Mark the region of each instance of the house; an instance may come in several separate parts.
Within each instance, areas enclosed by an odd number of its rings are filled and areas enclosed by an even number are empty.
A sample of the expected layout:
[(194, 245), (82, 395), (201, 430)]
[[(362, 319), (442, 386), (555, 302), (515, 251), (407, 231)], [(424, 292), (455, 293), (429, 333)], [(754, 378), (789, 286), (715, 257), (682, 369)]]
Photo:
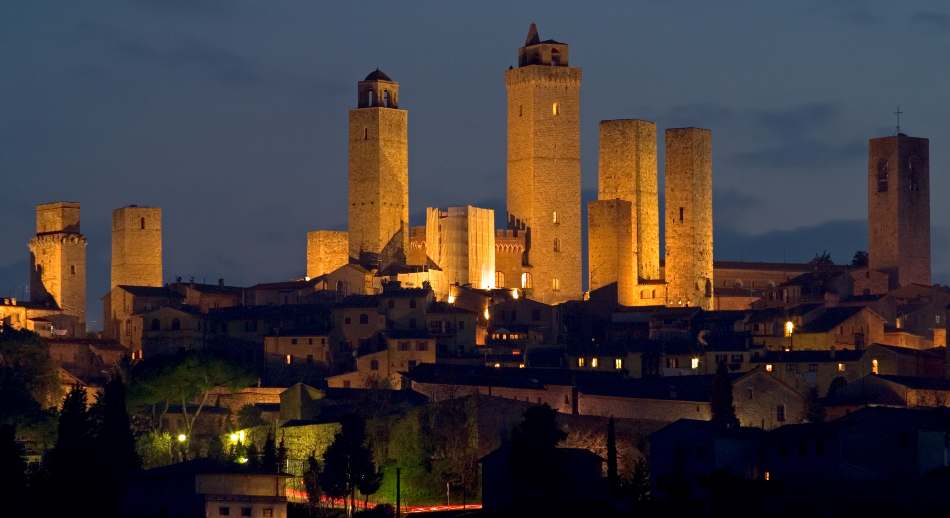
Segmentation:
[(924, 350), (880, 344), (873, 344), (863, 353), (860, 365), (860, 375), (875, 374), (882, 374), (938, 378), (942, 377), (945, 370), (946, 348), (938, 347)]
[(389, 388), (398, 389), (404, 387), (402, 374), (421, 364), (436, 364), (437, 353), (436, 338), (423, 330), (393, 330), (382, 333), (377, 341), (365, 341), (357, 352), (355, 370), (327, 378), (328, 387), (347, 388)]
[(287, 518), (286, 480), (290, 476), (283, 473), (271, 473), (232, 462), (198, 459), (147, 470), (131, 479), (123, 505), (123, 515), (143, 517), (163, 517), (167, 516), (203, 518), (208, 517), (234, 517)]
[(181, 305), (177, 306), (164, 306), (135, 315), (131, 318), (133, 329), (141, 330), (140, 350), (133, 347), (133, 351), (141, 351), (141, 356), (151, 357), (161, 354), (173, 354), (181, 350), (194, 350), (204, 348), (208, 337), (208, 322), (205, 315), (196, 308), (190, 306)]
[(134, 327), (135, 322), (133, 316), (163, 307), (181, 305), (183, 298), (181, 294), (166, 287), (133, 286), (119, 285), (114, 288), (102, 298), (104, 315), (103, 334), (105, 338), (113, 339), (129, 349), (138, 351), (142, 349), (142, 327)]
[(315, 329), (308, 332), (300, 330), (292, 334), (284, 335), (269, 335), (264, 337), (264, 354), (271, 359), (277, 359), (289, 365), (295, 363), (305, 362), (309, 364), (318, 363), (328, 366), (332, 364), (332, 356), (328, 330), (324, 329)]
[(864, 375), (860, 362), (865, 352), (854, 350), (793, 350), (789, 351), (772, 351), (766, 352), (752, 359), (752, 364), (763, 369), (767, 373), (806, 395), (813, 387), (821, 397), (827, 395), (832, 383), (848, 383), (857, 379)]

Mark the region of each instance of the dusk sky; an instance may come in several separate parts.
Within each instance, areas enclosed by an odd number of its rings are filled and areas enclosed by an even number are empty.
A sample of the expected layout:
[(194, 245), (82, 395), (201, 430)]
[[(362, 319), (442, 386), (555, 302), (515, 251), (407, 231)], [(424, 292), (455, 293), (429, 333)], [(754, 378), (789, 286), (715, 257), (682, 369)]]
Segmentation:
[(89, 327), (101, 327), (100, 297), (108, 290), (110, 212), (129, 203), (163, 208), (165, 281), (180, 277), (242, 285), (304, 275), (307, 230), (346, 228), (347, 111), (355, 105), (356, 82), (378, 66), (400, 84), (400, 106), (409, 110), (410, 212), (416, 225), (426, 206), (476, 205), (496, 208), (496, 224), (503, 220), (505, 189), (505, 69), (514, 63), (531, 21), (538, 23), (540, 35), (569, 43), (571, 65), (582, 68), (582, 184), (588, 197), (597, 190), (597, 121), (615, 118), (646, 118), (660, 127), (701, 126), (713, 129), (715, 252), (717, 259), (805, 261), (825, 249), (840, 263), (867, 246), (867, 138), (894, 133), (896, 106), (903, 110), (902, 131), (930, 139), (934, 282), (950, 283), (950, 209), (947, 205), (950, 126), (950, 5), (945, 1), (720, 2), (667, 0), (606, 3), (550, 0), (543, 2), (338, 2), (258, 0), (157, 0), (69, 2), (30, 0), (0, 4), (0, 222), (0, 293), (24, 297), (28, 271), (27, 242), (34, 232), (34, 204), (61, 199), (82, 203), (82, 230), (87, 237)]

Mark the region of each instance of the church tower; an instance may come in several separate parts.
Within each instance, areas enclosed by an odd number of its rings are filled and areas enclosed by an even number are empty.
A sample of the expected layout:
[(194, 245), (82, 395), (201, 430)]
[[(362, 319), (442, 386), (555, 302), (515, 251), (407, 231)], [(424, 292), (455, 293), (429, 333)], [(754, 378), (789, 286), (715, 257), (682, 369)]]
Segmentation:
[(524, 258), (520, 286), (526, 289), (529, 297), (550, 304), (580, 298), (582, 290), (580, 124), (580, 99), (581, 69), (569, 66), (568, 45), (554, 40), (540, 40), (536, 26), (532, 23), (523, 47), (518, 51), (518, 66), (508, 69), (505, 75), (507, 95), (507, 207), (509, 228), (526, 231), (527, 252)]
[(160, 208), (131, 206), (114, 209), (112, 216), (112, 249), (110, 290), (120, 285), (158, 287), (163, 286), (162, 237), (162, 214)]
[(349, 187), (348, 230), (349, 256), (359, 259), (361, 252), (394, 256), (403, 255), (408, 248), (408, 111), (399, 108), (399, 84), (377, 68), (358, 84), (357, 108), (349, 111)]
[(929, 139), (917, 138), (898, 133), (897, 135), (871, 139), (869, 143), (868, 175), (869, 269), (888, 273), (890, 289), (914, 283), (931, 285), (929, 166)]
[(713, 225), (712, 194), (712, 143), (710, 130), (699, 128), (674, 128), (666, 130), (665, 205), (665, 278), (667, 285), (667, 305), (698, 307), (708, 310), (713, 309)]
[(31, 302), (59, 308), (66, 315), (74, 317), (76, 321), (72, 332), (73, 336), (85, 336), (86, 278), (86, 252), (87, 240), (80, 232), (80, 204), (73, 202), (54, 202), (36, 206), (36, 234), (29, 242), (31, 271), (30, 280), (30, 294)]

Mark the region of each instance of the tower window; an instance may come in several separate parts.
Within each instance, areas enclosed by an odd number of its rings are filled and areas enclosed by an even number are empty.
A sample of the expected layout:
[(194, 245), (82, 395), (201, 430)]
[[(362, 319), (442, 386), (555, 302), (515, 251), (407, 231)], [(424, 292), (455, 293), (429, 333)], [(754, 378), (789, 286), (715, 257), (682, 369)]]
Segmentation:
[(877, 192), (886, 192), (888, 189), (888, 165), (887, 160), (882, 159), (878, 161), (877, 168)]
[(144, 230), (146, 228), (145, 223), (145, 218), (143, 217), (141, 218), (140, 219), (140, 228)]
[(521, 289), (530, 289), (533, 287), (531, 273), (529, 272), (523, 272), (521, 275)]
[(390, 92), (387, 90), (383, 92), (383, 105), (386, 107), (390, 107), (390, 103), (391, 101), (390, 96)]
[(683, 207), (680, 207), (680, 223), (684, 222), (683, 221)]
[(71, 275), (75, 275), (76, 274), (76, 270), (75, 265), (70, 265), (70, 271)]
[(560, 289), (560, 285), (559, 278), (555, 277), (553, 278), (552, 279), (552, 290), (555, 291), (559, 291)]
[(551, 61), (552, 65), (557, 66), (561, 65), (561, 59), (560, 52), (556, 49), (552, 49), (551, 54)]
[(500, 271), (496, 271), (495, 276), (495, 287), (498, 288), (504, 288), (505, 286), (505, 277), (504, 273)]
[(552, 105), (552, 114), (557, 117), (560, 113), (559, 107), (559, 103), (555, 101)]
[(912, 156), (908, 162), (908, 191), (920, 191), (919, 179), (920, 175), (920, 159), (916, 156)]
[(368, 140), (368, 128), (364, 128), (364, 132), (363, 137), (364, 140)]
[(557, 224), (559, 223), (558, 213), (557, 211), (553, 211), (552, 214), (552, 223)]
[(367, 93), (367, 106), (370, 107), (374, 106), (374, 91), (370, 89)]
[(518, 116), (521, 117), (523, 116), (523, 105), (519, 105), (518, 108)]
[(174, 330), (180, 330), (181, 328), (181, 324), (179, 319), (176, 318), (172, 320), (171, 329)]
[(560, 243), (559, 238), (555, 238), (554, 240), (553, 247), (554, 251), (556, 252), (560, 252)]

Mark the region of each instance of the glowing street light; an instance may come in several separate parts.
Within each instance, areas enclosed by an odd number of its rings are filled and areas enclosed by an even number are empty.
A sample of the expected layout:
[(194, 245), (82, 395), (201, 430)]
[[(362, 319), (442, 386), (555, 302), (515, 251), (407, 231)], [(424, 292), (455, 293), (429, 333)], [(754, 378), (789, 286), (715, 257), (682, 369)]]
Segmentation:
[(519, 290), (516, 288), (514, 288), (511, 293), (512, 297), (512, 299), (516, 300), (519, 299)]
[(234, 432), (233, 432), (229, 434), (229, 439), (232, 444), (236, 444), (237, 443), (239, 438), (238, 433)]
[(183, 433), (179, 433), (176, 438), (179, 443), (183, 443), (187, 441), (187, 435)]
[(484, 310), (483, 314), (485, 319), (488, 320), (490, 320), (490, 313), (488, 308), (486, 307)]

